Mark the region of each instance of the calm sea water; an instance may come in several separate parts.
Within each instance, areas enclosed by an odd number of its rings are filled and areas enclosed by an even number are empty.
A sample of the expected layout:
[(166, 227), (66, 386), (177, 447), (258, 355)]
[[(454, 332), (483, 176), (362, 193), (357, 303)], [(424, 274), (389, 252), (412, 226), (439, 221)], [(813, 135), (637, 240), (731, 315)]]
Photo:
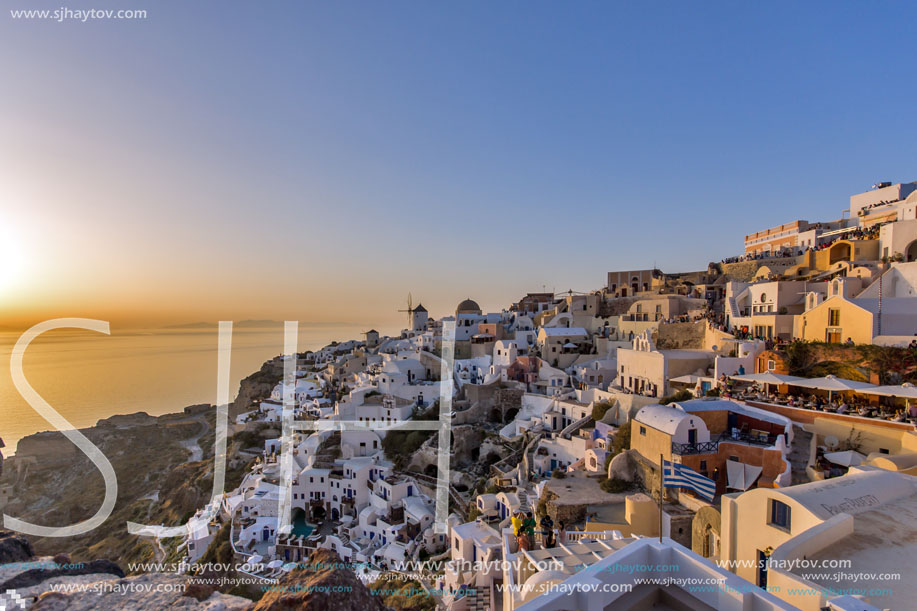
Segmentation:
[[(33, 341), (24, 357), (24, 373), (34, 389), (77, 428), (95, 425), (98, 420), (113, 415), (143, 411), (155, 415), (179, 411), (187, 405), (216, 402), (217, 328), (195, 329), (112, 329), (109, 336), (89, 331), (58, 330), (43, 335)], [(0, 436), (6, 444), (4, 455), (12, 454), (19, 439), (32, 433), (51, 429), (50, 425), (24, 401), (13, 385), (10, 370), (10, 355), (19, 333), (0, 333)], [(241, 379), (258, 370), (263, 362), (281, 353), (283, 349), (282, 324), (234, 328), (231, 361), (231, 397), (235, 399)], [(299, 351), (321, 348), (331, 341), (360, 338), (365, 325), (310, 325), (299, 323)]]

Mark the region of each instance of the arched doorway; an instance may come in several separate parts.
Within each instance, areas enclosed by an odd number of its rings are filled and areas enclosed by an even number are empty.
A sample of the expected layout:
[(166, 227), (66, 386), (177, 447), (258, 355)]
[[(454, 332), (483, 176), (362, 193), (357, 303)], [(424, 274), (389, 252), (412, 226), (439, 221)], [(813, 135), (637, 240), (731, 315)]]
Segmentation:
[(332, 508), (331, 513), (331, 519), (335, 521), (339, 520), (340, 514), (339, 515), (339, 510), (336, 508)]
[(851, 248), (849, 243), (841, 242), (830, 247), (829, 254), (829, 264), (833, 264), (839, 261), (847, 261), (851, 260)]
[(915, 240), (909, 244), (905, 250), (904, 254), (905, 256), (905, 261), (910, 262), (917, 261), (917, 240)]

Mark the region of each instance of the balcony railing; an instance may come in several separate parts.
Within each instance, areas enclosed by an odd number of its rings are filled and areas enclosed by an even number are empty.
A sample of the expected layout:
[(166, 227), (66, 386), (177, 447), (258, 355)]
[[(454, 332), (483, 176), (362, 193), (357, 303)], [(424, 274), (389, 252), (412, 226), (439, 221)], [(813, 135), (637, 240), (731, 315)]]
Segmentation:
[(718, 440), (704, 442), (683, 444), (675, 442), (672, 442), (672, 453), (678, 455), (712, 454), (717, 452), (718, 448)]
[(775, 440), (775, 436), (761, 434), (757, 435), (745, 432), (739, 432), (735, 434), (723, 432), (716, 439), (704, 442), (690, 443), (683, 444), (672, 442), (672, 453), (683, 456), (687, 455), (706, 454), (717, 453), (719, 444), (723, 442), (734, 442), (745, 443), (765, 447), (773, 445)]

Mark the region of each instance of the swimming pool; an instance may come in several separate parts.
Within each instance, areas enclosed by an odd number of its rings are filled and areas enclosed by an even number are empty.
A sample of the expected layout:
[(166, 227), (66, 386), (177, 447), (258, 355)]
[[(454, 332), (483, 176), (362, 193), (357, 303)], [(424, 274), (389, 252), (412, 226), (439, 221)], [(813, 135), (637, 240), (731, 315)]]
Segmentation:
[(292, 522), (292, 533), (295, 535), (309, 536), (314, 531), (315, 527), (307, 522), (304, 514), (301, 513), (295, 517)]

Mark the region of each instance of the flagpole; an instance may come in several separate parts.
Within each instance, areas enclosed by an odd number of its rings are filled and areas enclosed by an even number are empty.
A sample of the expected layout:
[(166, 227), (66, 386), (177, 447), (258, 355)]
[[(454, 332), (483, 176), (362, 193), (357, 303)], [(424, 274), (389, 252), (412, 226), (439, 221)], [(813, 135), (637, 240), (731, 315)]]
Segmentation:
[(662, 453), (660, 453), (660, 479), (659, 502), (659, 542), (662, 543), (663, 524), (662, 509), (663, 505), (664, 483), (664, 457)]

